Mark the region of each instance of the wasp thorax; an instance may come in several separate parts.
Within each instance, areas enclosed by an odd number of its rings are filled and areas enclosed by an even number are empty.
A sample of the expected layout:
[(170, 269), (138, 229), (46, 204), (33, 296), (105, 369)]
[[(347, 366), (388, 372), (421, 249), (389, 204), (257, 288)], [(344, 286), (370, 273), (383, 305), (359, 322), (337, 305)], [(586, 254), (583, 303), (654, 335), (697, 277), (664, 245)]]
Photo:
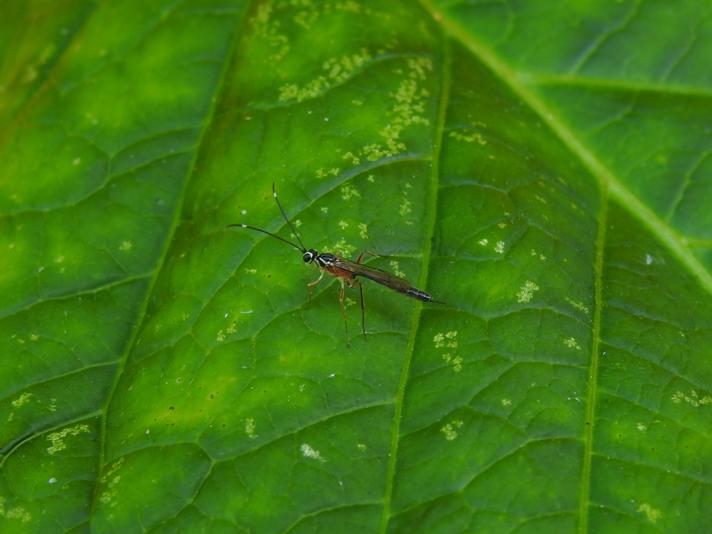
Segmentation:
[(306, 263), (311, 263), (318, 256), (318, 252), (314, 249), (309, 249), (304, 253), (303, 257), (303, 261)]

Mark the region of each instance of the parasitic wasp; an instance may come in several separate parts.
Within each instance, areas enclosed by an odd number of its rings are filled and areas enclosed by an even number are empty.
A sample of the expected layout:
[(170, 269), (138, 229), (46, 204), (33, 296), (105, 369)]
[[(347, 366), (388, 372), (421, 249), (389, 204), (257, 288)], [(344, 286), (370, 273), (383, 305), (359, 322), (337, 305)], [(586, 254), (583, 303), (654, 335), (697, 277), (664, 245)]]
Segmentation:
[(361, 309), (362, 329), (364, 337), (366, 336), (365, 323), (365, 309), (362, 283), (356, 277), (366, 278), (407, 296), (423, 301), (443, 304), (443, 302), (434, 300), (432, 296), (426, 292), (416, 288), (407, 280), (383, 270), (365, 265), (361, 263), (365, 253), (374, 256), (379, 255), (369, 252), (361, 252), (355, 262), (329, 252), (319, 252), (314, 248), (307, 249), (286, 214), (278, 198), (274, 182), (272, 188), (273, 196), (280, 212), (298, 242), (297, 244), (262, 228), (240, 223), (227, 225), (227, 227), (237, 227), (250, 229), (275, 238), (299, 250), (303, 255), (302, 259), (307, 264), (311, 263), (316, 264), (320, 271), (320, 275), (318, 279), (307, 284), (308, 293), (310, 300), (312, 290), (322, 279), (325, 272), (337, 278), (341, 284), (339, 299), (341, 309), (344, 320), (345, 332), (348, 337), (347, 316), (344, 303), (345, 286), (359, 288)]

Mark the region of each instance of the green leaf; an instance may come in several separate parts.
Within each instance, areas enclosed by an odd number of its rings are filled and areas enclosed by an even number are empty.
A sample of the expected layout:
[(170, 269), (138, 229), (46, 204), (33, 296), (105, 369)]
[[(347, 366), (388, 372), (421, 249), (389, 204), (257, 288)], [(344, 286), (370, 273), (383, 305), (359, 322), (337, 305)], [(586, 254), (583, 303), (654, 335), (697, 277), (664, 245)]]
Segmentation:
[[(124, 2), (11, 0), (0, 18), (0, 245), (0, 422), (0, 532), (76, 531), (305, 532), (704, 532), (711, 529), (712, 327), (712, 105), (710, 6), (703, 2), (490, 2), (486, 1), (216, 0)], [(226, 224), (249, 223), (294, 241), (271, 196), (272, 183), (306, 246), (351, 257), (368, 249), (367, 264), (399, 274), (446, 304), (421, 303), (364, 279), (366, 340), (361, 334), (359, 291), (347, 288), (348, 333), (338, 306), (338, 282), (326, 276), (309, 300), (305, 286), (319, 275), (294, 249), (266, 235)]]

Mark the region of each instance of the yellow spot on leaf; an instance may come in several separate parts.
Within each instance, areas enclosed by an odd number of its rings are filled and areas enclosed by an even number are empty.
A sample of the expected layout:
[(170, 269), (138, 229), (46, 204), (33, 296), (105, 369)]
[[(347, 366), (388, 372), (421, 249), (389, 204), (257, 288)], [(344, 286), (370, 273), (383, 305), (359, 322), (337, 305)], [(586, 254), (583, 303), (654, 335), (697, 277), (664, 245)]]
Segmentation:
[(532, 300), (534, 293), (540, 289), (540, 288), (535, 282), (527, 280), (517, 293), (517, 301), (520, 303), (528, 303)]
[(460, 420), (453, 420), (453, 421), (444, 425), (440, 430), (444, 435), (446, 440), (451, 441), (455, 440), (458, 436), (457, 430), (463, 426), (464, 422)]
[(368, 227), (366, 223), (359, 223), (358, 226), (359, 231), (359, 235), (361, 239), (368, 239)]
[(646, 503), (643, 503), (638, 506), (637, 511), (645, 514), (647, 520), (652, 523), (656, 523), (662, 516), (662, 514), (660, 510), (654, 508), (650, 505)]
[(405, 273), (403, 273), (400, 269), (399, 262), (396, 260), (391, 260), (389, 263), (393, 273), (398, 277), (403, 278), (405, 278)]
[(254, 439), (258, 437), (255, 431), (255, 422), (253, 418), (249, 418), (245, 419), (245, 432), (247, 436), (251, 439)]
[(564, 345), (570, 348), (573, 348), (577, 350), (581, 350), (581, 348), (575, 338), (571, 337), (570, 337), (563, 340)]
[(691, 406), (696, 407), (712, 404), (712, 396), (708, 395), (700, 396), (697, 391), (691, 390), (689, 395), (681, 391), (677, 391), (672, 395), (671, 399), (673, 403), (678, 404), (684, 401)]
[(307, 443), (303, 443), (300, 447), (301, 452), (304, 457), (320, 461), (322, 463), (326, 461), (318, 450), (316, 450)]
[(47, 449), (48, 454), (53, 455), (60, 451), (67, 449), (66, 438), (72, 436), (76, 436), (82, 433), (90, 433), (88, 425), (82, 424), (70, 427), (68, 427), (60, 431), (51, 433), (47, 436), (47, 440), (52, 444)]
[(340, 188), (342, 199), (348, 202), (352, 198), (361, 196), (359, 192), (356, 188), (349, 184), (345, 184)]
[(14, 399), (11, 403), (13, 407), (18, 408), (28, 403), (33, 395), (32, 393), (26, 392), (21, 394), (18, 398)]
[(477, 132), (473, 132), (469, 134), (462, 133), (458, 131), (450, 131), (449, 137), (462, 142), (471, 143), (476, 142), (483, 146), (487, 144), (487, 142), (484, 138), (481, 133)]
[(31, 520), (31, 515), (26, 509), (19, 506), (11, 507), (6, 507), (6, 501), (4, 497), (0, 497), (0, 517), (3, 517), (7, 519), (15, 519), (20, 521), (25, 524)]

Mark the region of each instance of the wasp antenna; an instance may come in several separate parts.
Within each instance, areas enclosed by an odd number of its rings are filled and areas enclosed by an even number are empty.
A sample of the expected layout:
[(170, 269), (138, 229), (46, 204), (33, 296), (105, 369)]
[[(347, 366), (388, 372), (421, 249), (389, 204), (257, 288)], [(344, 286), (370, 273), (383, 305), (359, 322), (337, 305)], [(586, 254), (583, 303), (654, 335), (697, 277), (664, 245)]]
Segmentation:
[(306, 249), (297, 245), (296, 244), (277, 235), (264, 229), (242, 223), (236, 223), (234, 224), (230, 224), (226, 226), (227, 228), (232, 227), (237, 227), (249, 229), (260, 232), (275, 238), (283, 242), (288, 244), (303, 253), (306, 252)]
[(294, 234), (297, 240), (301, 246), (301, 250), (305, 252), (306, 248), (303, 244), (296, 230), (290, 221), (280, 203), (278, 197), (274, 181), (272, 185), (273, 196), (282, 216), (287, 224)]

